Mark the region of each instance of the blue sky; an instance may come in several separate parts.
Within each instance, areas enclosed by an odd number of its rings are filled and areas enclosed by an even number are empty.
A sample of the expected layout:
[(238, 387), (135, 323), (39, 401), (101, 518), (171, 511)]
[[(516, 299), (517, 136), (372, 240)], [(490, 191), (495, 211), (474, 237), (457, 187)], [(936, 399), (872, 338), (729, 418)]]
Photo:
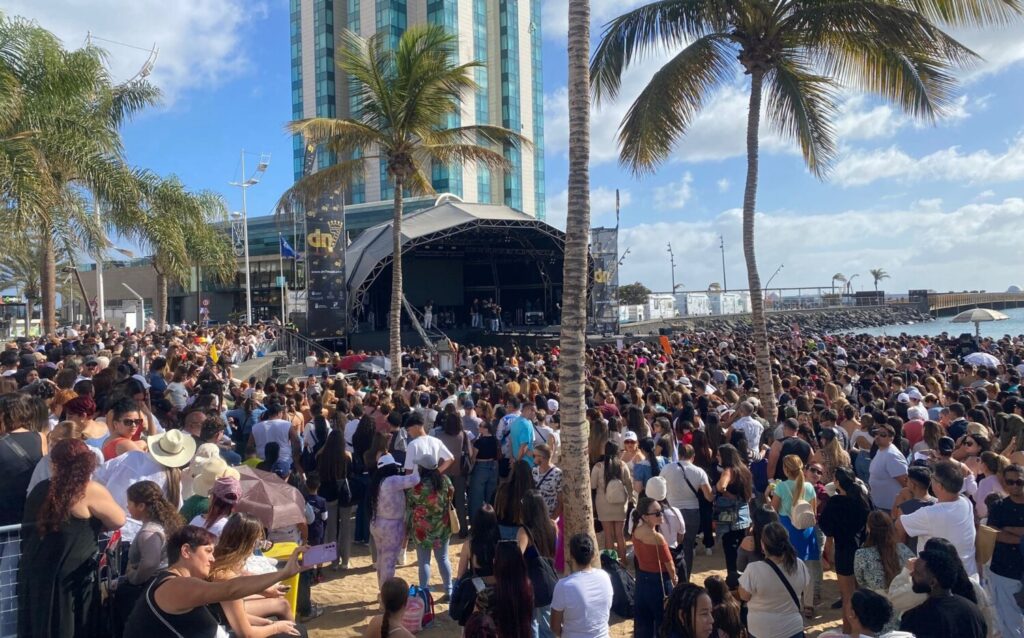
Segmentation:
[[(858, 95), (845, 95), (842, 114), (836, 124), (841, 151), (830, 179), (822, 183), (808, 174), (794, 145), (765, 130), (762, 138), (757, 245), (762, 282), (784, 263), (772, 286), (828, 286), (832, 273), (859, 274), (854, 289), (871, 289), (868, 268), (885, 268), (893, 277), (882, 286), (896, 292), (913, 288), (1001, 290), (1024, 281), (1019, 247), (1024, 239), (1024, 130), (1019, 107), (1024, 98), (1024, 26), (956, 33), (986, 59), (964, 75), (960, 96), (946, 118), (932, 125), (915, 122), (880, 102)], [(273, 159), (263, 181), (249, 192), (249, 215), (267, 214), (292, 179), (290, 138), (282, 131), (290, 112), (287, 0), (182, 0), (170, 3), (157, 0), (7, 0), (5, 12), (34, 18), (75, 47), (83, 42), (88, 30), (99, 36), (147, 48), (155, 42), (162, 50), (153, 77), (166, 93), (164, 104), (139, 116), (123, 130), (129, 162), (180, 177), (192, 188), (222, 192), (232, 210), (240, 209), (240, 194), (227, 183), (239, 178), (239, 151), (271, 152)], [(746, 88), (741, 74), (717, 96), (657, 174), (638, 180), (617, 165), (614, 133), (628, 105), (667, 55), (660, 51), (627, 73), (619, 101), (594, 112), (592, 126), (592, 205), (595, 225), (614, 225), (614, 189), (623, 193), (621, 250), (631, 249), (620, 273), (623, 283), (638, 280), (657, 290), (668, 290), (671, 277), (665, 243), (672, 241), (677, 263), (676, 278), (687, 289), (701, 289), (722, 278), (718, 236), (725, 236), (727, 281), (732, 288), (745, 286), (738, 211), (745, 176), (744, 135)], [(545, 0), (543, 26), (548, 211), (551, 223), (564, 226), (566, 171), (565, 50), (566, 0)], [(143, 51), (107, 44), (115, 78), (128, 78), (145, 59)], [(595, 28), (619, 12), (641, 4), (636, 0), (592, 0)]]

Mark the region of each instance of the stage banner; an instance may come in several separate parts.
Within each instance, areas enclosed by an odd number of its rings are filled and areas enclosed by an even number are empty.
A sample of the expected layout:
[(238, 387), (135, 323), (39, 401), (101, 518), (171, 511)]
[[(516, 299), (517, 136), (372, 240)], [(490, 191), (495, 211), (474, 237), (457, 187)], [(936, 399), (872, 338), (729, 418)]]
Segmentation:
[[(345, 225), (343, 191), (339, 188), (337, 192), (325, 196), (305, 210), (308, 314), (307, 319), (307, 335), (313, 339), (336, 338), (344, 335), (346, 327), (347, 297), (345, 259), (347, 236)], [(307, 146), (306, 168), (312, 169), (311, 156), (315, 156), (315, 148)]]
[(590, 252), (592, 261), (594, 281), (591, 293), (592, 309), (588, 323), (590, 331), (615, 334), (618, 332), (619, 324), (617, 295), (618, 281), (618, 228), (592, 228), (591, 233)]

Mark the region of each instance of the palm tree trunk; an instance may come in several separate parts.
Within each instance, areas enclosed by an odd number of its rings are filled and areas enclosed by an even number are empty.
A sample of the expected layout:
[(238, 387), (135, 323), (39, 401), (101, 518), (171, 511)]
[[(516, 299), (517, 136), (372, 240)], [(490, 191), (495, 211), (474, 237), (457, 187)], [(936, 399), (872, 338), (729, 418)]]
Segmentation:
[(568, 205), (564, 259), (562, 309), (559, 358), (561, 441), (560, 465), (566, 477), (563, 483), (563, 511), (565, 518), (565, 544), (574, 535), (580, 533), (594, 534), (587, 448), (589, 425), (584, 416), (585, 343), (589, 229), (590, 225), (589, 176), (589, 121), (590, 95), (589, 91), (590, 13), (589, 0), (569, 0), (568, 52), (570, 141), (569, 148)]
[(753, 338), (757, 381), (764, 415), (772, 425), (777, 421), (777, 410), (762, 292), (755, 251), (755, 221), (758, 168), (758, 142), (760, 111), (762, 97), (763, 71), (756, 68), (751, 73), (751, 93), (749, 103), (747, 131), (747, 173), (744, 196), (742, 229), (744, 254), (748, 276), (748, 284), (751, 300)]
[(392, 276), (392, 291), (389, 318), (389, 350), (391, 362), (391, 378), (396, 381), (401, 374), (401, 328), (400, 324), (403, 288), (401, 253), (401, 227), (403, 212), (403, 190), (404, 178), (396, 173), (394, 188), (393, 249)]
[[(167, 276), (157, 269), (156, 290), (156, 306), (154, 310), (155, 319), (158, 331), (162, 331), (167, 322), (168, 302), (168, 285)], [(144, 318), (140, 318), (140, 325), (144, 325)]]
[(41, 317), (41, 334), (53, 334), (56, 328), (55, 306), (56, 302), (56, 263), (54, 242), (51, 229), (47, 226), (43, 230), (40, 237), (42, 243), (40, 271), (40, 283), (42, 308)]

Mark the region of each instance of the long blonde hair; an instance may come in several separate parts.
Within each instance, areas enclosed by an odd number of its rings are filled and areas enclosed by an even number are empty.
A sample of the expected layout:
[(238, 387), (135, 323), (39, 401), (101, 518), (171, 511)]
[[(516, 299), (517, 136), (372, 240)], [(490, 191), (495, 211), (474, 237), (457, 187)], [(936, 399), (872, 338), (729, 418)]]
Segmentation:
[[(794, 481), (794, 487), (793, 504), (800, 500), (804, 500), (804, 489), (805, 481), (803, 473), (803, 463), (798, 455), (792, 454), (784, 457), (783, 462), (783, 467), (785, 475), (790, 479)], [(788, 512), (781, 514), (789, 516)]]
[(235, 512), (227, 521), (215, 547), (214, 552), (215, 561), (210, 571), (210, 580), (226, 580), (239, 572), (264, 536), (264, 530), (262, 524), (252, 515), (241, 512)]

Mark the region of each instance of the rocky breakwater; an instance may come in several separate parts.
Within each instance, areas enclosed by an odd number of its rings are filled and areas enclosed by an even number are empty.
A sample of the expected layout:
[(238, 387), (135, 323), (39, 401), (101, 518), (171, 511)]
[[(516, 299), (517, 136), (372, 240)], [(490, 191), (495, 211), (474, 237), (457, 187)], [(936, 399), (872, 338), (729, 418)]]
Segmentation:
[[(919, 323), (932, 320), (929, 315), (909, 306), (882, 306), (878, 307), (823, 309), (773, 312), (766, 315), (769, 333), (789, 333), (795, 323), (803, 334), (818, 334), (849, 331), (859, 329), (886, 325)], [(749, 314), (711, 317), (681, 317), (664, 323), (675, 328), (686, 330), (730, 331), (742, 333), (751, 331)], [(629, 324), (622, 327), (625, 332), (629, 331)], [(648, 325), (644, 328), (657, 327)]]

